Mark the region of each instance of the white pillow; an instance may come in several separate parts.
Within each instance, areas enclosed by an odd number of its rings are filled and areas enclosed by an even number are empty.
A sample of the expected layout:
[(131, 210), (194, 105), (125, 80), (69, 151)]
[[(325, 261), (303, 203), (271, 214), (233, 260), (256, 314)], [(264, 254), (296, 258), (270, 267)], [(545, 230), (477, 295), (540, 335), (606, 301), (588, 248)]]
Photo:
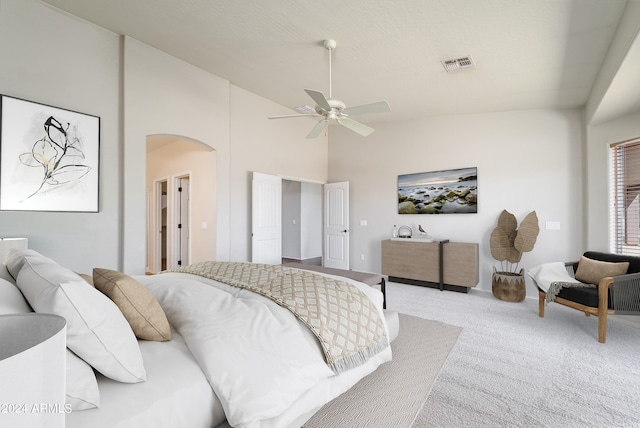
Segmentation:
[[(71, 405), (72, 410), (77, 411), (97, 407), (99, 406), (99, 394), (97, 382), (95, 374), (93, 370), (89, 365), (67, 349), (66, 368), (66, 403)], [(18, 288), (13, 284), (1, 278), (0, 279), (0, 314), (25, 313), (29, 313), (33, 311)]]
[(0, 314), (29, 313), (33, 311), (18, 288), (15, 285), (4, 279), (0, 278)]
[[(96, 407), (100, 404), (100, 394), (98, 390), (98, 382), (91, 366), (80, 359), (72, 352), (67, 349), (67, 364), (66, 403), (71, 405), (71, 410), (80, 410), (89, 409)], [(5, 280), (0, 277), (0, 315), (7, 314), (19, 314), (28, 313), (33, 311), (16, 286)]]
[(40, 254), (34, 250), (30, 249), (10, 249), (7, 255), (5, 263), (7, 269), (10, 274), (14, 280), (14, 284), (20, 270), (24, 264), (26, 259), (23, 257), (29, 255), (40, 256)]
[[(37, 253), (21, 252), (10, 252), (6, 266), (22, 265), (15, 282), (36, 312), (53, 313), (64, 317), (67, 322), (67, 347), (105, 376), (121, 382), (134, 383), (146, 380), (146, 373), (137, 341), (127, 321), (114, 303), (72, 271), (58, 265), (53, 261)], [(22, 264), (13, 258), (23, 258)]]
[(13, 284), (15, 284), (15, 280), (11, 275), (8, 270), (5, 264), (0, 264), (0, 279), (3, 279)]
[(67, 348), (66, 359), (66, 398), (65, 403), (70, 405), (73, 411), (79, 411), (99, 407), (100, 401), (100, 397), (97, 380), (94, 371), (87, 363), (77, 356)]

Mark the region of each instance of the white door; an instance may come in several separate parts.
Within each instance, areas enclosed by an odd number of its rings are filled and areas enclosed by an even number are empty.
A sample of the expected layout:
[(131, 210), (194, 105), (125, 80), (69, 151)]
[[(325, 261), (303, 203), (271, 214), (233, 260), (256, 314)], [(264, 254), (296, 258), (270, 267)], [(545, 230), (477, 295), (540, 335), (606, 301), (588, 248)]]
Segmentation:
[(252, 176), (252, 263), (281, 264), (282, 258), (282, 178), (253, 171)]
[(189, 243), (190, 234), (189, 209), (190, 203), (189, 199), (190, 197), (189, 176), (181, 177), (176, 180), (178, 192), (176, 196), (177, 202), (177, 213), (178, 217), (177, 222), (177, 237), (176, 241), (177, 245), (177, 251), (176, 258), (178, 266), (185, 266), (190, 264)]
[(157, 237), (155, 240), (155, 254), (153, 272), (157, 273), (168, 268), (167, 261), (167, 251), (168, 235), (167, 230), (168, 208), (167, 189), (168, 185), (167, 180), (155, 181), (155, 199), (156, 203), (155, 208), (155, 223), (157, 231)]
[(325, 267), (335, 268), (349, 270), (349, 182), (340, 182), (338, 183), (329, 183), (324, 185), (324, 252), (323, 263)]

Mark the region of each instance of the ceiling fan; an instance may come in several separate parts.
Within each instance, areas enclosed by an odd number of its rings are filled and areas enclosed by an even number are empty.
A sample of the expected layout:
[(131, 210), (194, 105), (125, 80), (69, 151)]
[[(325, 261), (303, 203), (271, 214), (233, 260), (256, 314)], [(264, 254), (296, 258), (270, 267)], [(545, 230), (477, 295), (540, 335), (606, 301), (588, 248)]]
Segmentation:
[(305, 106), (308, 110), (314, 112), (279, 116), (270, 116), (269, 119), (276, 119), (298, 117), (323, 117), (313, 128), (306, 138), (316, 138), (325, 130), (330, 121), (334, 121), (343, 126), (363, 136), (369, 136), (374, 130), (374, 129), (350, 118), (350, 115), (381, 113), (386, 113), (391, 111), (387, 101), (382, 101), (350, 107), (347, 107), (342, 101), (332, 98), (331, 85), (331, 62), (332, 50), (336, 48), (336, 42), (330, 39), (324, 40), (324, 46), (329, 52), (329, 98), (326, 98), (322, 92), (309, 89), (304, 90), (316, 103), (315, 109)]

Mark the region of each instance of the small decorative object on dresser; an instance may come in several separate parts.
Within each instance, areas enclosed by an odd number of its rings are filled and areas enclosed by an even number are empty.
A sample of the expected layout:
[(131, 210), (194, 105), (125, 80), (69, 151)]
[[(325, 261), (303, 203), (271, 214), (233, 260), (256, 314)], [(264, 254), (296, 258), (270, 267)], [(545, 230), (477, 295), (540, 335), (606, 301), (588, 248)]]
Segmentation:
[(499, 271), (493, 266), (492, 285), (492, 293), (498, 299), (510, 302), (522, 302), (526, 296), (526, 290), (524, 274), (524, 269), (518, 270), (518, 265), (524, 252), (532, 251), (539, 232), (538, 220), (535, 210), (528, 214), (521, 223), (520, 228), (517, 230), (517, 221), (514, 215), (503, 209), (498, 219), (497, 225), (491, 234), (490, 241), (491, 255), (502, 264)]
[(403, 225), (398, 230), (398, 237), (401, 238), (407, 239), (412, 237), (413, 232), (411, 228), (409, 226)]

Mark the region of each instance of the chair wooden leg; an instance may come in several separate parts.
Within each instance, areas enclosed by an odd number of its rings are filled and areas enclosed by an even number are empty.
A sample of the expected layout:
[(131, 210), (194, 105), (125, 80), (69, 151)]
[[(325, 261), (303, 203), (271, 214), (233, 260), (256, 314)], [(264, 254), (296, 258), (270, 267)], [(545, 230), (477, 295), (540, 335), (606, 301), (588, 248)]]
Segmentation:
[(546, 293), (539, 291), (539, 317), (544, 317), (544, 312), (546, 296)]
[(604, 313), (599, 313), (598, 318), (598, 341), (601, 343), (605, 343), (606, 341), (607, 318), (607, 314), (605, 310)]
[(608, 311), (608, 302), (609, 286), (613, 280), (610, 278), (604, 278), (600, 283), (598, 289), (598, 341), (601, 343), (605, 343), (606, 341), (607, 317)]

